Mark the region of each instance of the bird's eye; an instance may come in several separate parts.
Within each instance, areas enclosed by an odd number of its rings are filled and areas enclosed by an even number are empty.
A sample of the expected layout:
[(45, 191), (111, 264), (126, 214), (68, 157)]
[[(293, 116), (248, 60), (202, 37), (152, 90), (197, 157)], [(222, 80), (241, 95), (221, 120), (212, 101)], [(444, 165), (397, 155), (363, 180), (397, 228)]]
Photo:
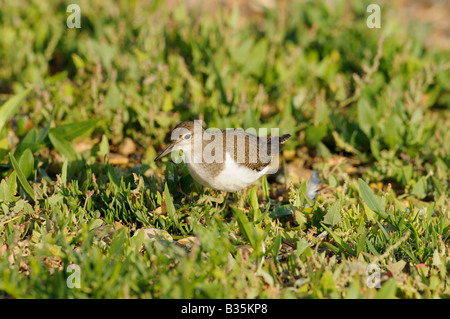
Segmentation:
[(184, 137), (185, 140), (187, 140), (191, 138), (191, 134), (186, 134)]

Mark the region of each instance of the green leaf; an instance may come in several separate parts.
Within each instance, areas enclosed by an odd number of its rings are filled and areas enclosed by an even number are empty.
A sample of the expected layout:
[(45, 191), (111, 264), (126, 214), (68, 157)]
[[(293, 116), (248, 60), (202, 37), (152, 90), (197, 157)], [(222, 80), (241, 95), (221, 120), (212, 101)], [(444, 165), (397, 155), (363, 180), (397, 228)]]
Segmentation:
[(261, 276), (269, 286), (273, 287), (275, 282), (274, 279), (271, 274), (261, 268), (258, 268), (255, 274)]
[(413, 189), (411, 193), (411, 194), (415, 196), (419, 199), (422, 199), (426, 197), (427, 193), (427, 178), (424, 176), (422, 176), (416, 184)]
[(267, 179), (267, 175), (264, 175), (262, 179), (262, 190), (265, 201), (269, 199), (269, 187)]
[(265, 70), (264, 65), (268, 61), (266, 60), (269, 47), (267, 38), (263, 38), (255, 44), (251, 50), (250, 55), (251, 58), (247, 60), (242, 70), (242, 74), (248, 73), (252, 74), (256, 76), (261, 76)]
[(286, 205), (282, 205), (275, 207), (275, 208), (269, 216), (270, 217), (274, 219), (279, 217), (284, 216), (291, 215), (293, 211), (293, 207), (291, 205), (287, 204)]
[(16, 135), (19, 137), (23, 137), (25, 134), (27, 130), (27, 125), (29, 121), (29, 120), (28, 116), (18, 114), (15, 119), (16, 119)]
[(0, 184), (0, 202), (4, 202), (7, 203), (12, 201), (16, 199), (15, 198), (11, 193), (11, 192), (10, 188), (7, 182), (3, 179)]
[(333, 279), (333, 275), (331, 273), (327, 268), (322, 275), (321, 277), (320, 286), (323, 291), (328, 294), (332, 292), (337, 290), (335, 283)]
[(118, 187), (120, 186), (120, 182), (119, 179), (116, 174), (112, 165), (108, 165), (107, 168), (107, 174), (109, 181)]
[(250, 191), (250, 202), (252, 207), (253, 215), (253, 221), (254, 221), (258, 220), (261, 216), (261, 212), (259, 208), (259, 204), (257, 194), (257, 188), (255, 185)]
[(66, 158), (63, 163), (61, 170), (61, 180), (64, 186), (68, 185), (67, 184), (67, 177), (68, 163), (68, 159)]
[(8, 142), (9, 138), (7, 136), (3, 138), (0, 138), (0, 159), (3, 159), (6, 154), (9, 147)]
[(47, 125), (41, 130), (39, 132), (36, 137), (35, 143), (38, 144), (39, 144), (45, 139), (48, 134), (50, 127), (52, 121), (54, 116), (56, 107), (54, 106), (51, 113), (50, 118), (48, 121)]
[(365, 240), (365, 242), (366, 244), (371, 253), (376, 256), (379, 256), (379, 254), (376, 249), (367, 237)]
[(351, 143), (346, 142), (345, 140), (337, 131), (333, 130), (332, 133), (332, 135), (336, 143), (336, 147), (339, 149), (345, 150), (347, 152), (355, 154), (360, 154), (360, 151), (354, 147)]
[(133, 250), (138, 251), (142, 246), (144, 242), (145, 236), (145, 231), (141, 230), (143, 231), (137, 231), (130, 239), (130, 246)]
[(372, 153), (377, 161), (379, 161), (381, 159), (380, 148), (380, 144), (378, 140), (376, 139), (372, 139), (370, 142), (370, 148)]
[(305, 139), (309, 146), (317, 146), (320, 141), (326, 136), (327, 132), (328, 129), (326, 124), (321, 124), (317, 126), (310, 126), (306, 128), (305, 133)]
[(442, 264), (442, 262), (438, 249), (435, 249), (433, 253), (432, 264), (433, 266), (440, 267)]
[(243, 121), (244, 125), (244, 127), (251, 127), (258, 128), (260, 125), (259, 116), (258, 112), (251, 107), (250, 106), (246, 108), (246, 109)]
[(167, 212), (169, 217), (174, 223), (176, 227), (176, 228), (181, 230), (180, 226), (179, 221), (176, 215), (176, 211), (167, 183), (165, 183), (164, 195), (163, 193), (163, 195), (166, 206)]
[(102, 137), (97, 155), (103, 157), (109, 154), (109, 142), (107, 137), (104, 133), (102, 136)]
[(78, 70), (83, 69), (85, 66), (85, 64), (82, 58), (76, 54), (74, 53), (72, 53), (71, 56), (73, 62), (75, 66)]
[(397, 290), (396, 283), (394, 278), (391, 278), (384, 283), (379, 290), (376, 297), (378, 299), (392, 299), (395, 297), (396, 291)]
[[(20, 186), (24, 189), (27, 194), (31, 199), (36, 200), (33, 189), (28, 182), (18, 163), (15, 158), (11, 153), (9, 153), (9, 157), (11, 164), (16, 172), (17, 176), (18, 177)], [(37, 195), (37, 199), (41, 199), (41, 197), (39, 193)]]
[(89, 228), (88, 226), (89, 231), (90, 231), (94, 230), (98, 228), (104, 224), (104, 221), (102, 219), (98, 218), (93, 220), (91, 220), (93, 221), (89, 223)]
[(23, 101), (32, 89), (31, 87), (15, 95), (9, 99), (4, 103), (0, 109), (0, 131), (2, 130), (5, 124), (16, 112), (22, 104)]
[(322, 223), (321, 224), (325, 229), (333, 238), (338, 245), (340, 246), (347, 252), (354, 256), (356, 255), (356, 253), (346, 242), (341, 239), (341, 237), (334, 233), (332, 229), (330, 228), (329, 228)]
[(375, 222), (373, 221), (378, 220), (374, 217), (378, 214), (371, 209), (370, 208), (366, 203), (363, 203), (363, 206), (366, 217), (368, 221)]
[(371, 129), (376, 127), (377, 122), (376, 121), (376, 114), (375, 110), (373, 110), (368, 101), (362, 98), (358, 101), (357, 105), (358, 119), (358, 124), (363, 132), (365, 133), (367, 137), (372, 137)]
[(90, 120), (66, 124), (50, 129), (49, 134), (51, 133), (53, 136), (57, 136), (62, 139), (69, 141), (86, 134), (92, 129), (93, 129), (99, 120), (98, 118), (94, 120)]
[(307, 219), (304, 212), (297, 210), (295, 210), (293, 214), (294, 214), (294, 218), (296, 223), (303, 229), (306, 227)]
[(385, 211), (385, 208), (380, 198), (375, 195), (373, 191), (368, 185), (365, 181), (360, 178), (359, 177), (358, 182), (360, 193), (364, 201), (370, 209), (371, 209), (378, 214), (384, 219), (385, 219), (389, 218)]
[(239, 228), (242, 234), (248, 241), (253, 248), (256, 254), (258, 255), (262, 252), (261, 242), (261, 238), (259, 238), (258, 234), (253, 225), (249, 221), (245, 215), (241, 210), (231, 204), (230, 206), (239, 226)]
[(388, 242), (391, 238), (391, 237), (387, 231), (386, 230), (384, 226), (377, 220), (376, 221), (376, 222), (379, 228), (384, 236), (384, 237)]
[(358, 240), (356, 250), (357, 255), (361, 252), (365, 252), (366, 250), (366, 243), (365, 245), (366, 239), (366, 233), (364, 229), (360, 230), (362, 231), (359, 231), (360, 238)]
[(26, 149), (30, 149), (32, 153), (33, 153), (38, 150), (42, 147), (42, 145), (37, 143), (37, 132), (36, 127), (32, 127), (25, 136), (17, 146), (16, 150), (14, 152), (14, 156), (18, 158), (19, 158)]
[(254, 40), (251, 36), (247, 38), (243, 39), (243, 41), (237, 46), (234, 48), (235, 49), (230, 51), (231, 58), (237, 63), (241, 65), (245, 65), (248, 60), (248, 56), (250, 53), (250, 51), (254, 45)]
[(31, 128), (25, 136), (21, 141), (17, 147), (14, 153), (14, 157), (20, 158), (22, 154), (26, 149), (30, 149), (31, 152), (34, 153), (40, 149), (44, 145), (43, 141), (47, 136), (49, 131), (50, 125), (54, 116), (55, 111), (55, 107), (54, 107), (51, 114), (50, 118), (46, 126), (41, 130), (37, 131), (36, 127)]
[(11, 193), (11, 195), (15, 195), (17, 192), (17, 174), (14, 170), (9, 176), (7, 182), (8, 185)]
[(391, 149), (395, 149), (401, 142), (401, 136), (399, 132), (399, 127), (402, 123), (400, 119), (399, 119), (397, 115), (391, 114), (391, 115), (387, 117), (385, 126), (384, 135), (384, 140), (389, 147)]
[(339, 199), (338, 201), (333, 204), (328, 210), (327, 214), (324, 217), (323, 223), (333, 226), (337, 225), (341, 220), (341, 216), (340, 212), (341, 204)]
[(111, 109), (117, 109), (121, 108), (123, 103), (122, 100), (121, 94), (117, 86), (118, 85), (112, 84), (109, 88), (106, 94), (104, 102), (105, 107)]
[(298, 203), (295, 203), (295, 207), (299, 208), (305, 204), (310, 207), (314, 206), (314, 201), (310, 198), (314, 198), (316, 195), (317, 186), (316, 182), (315, 177), (312, 176), (309, 182), (305, 181), (301, 183), (299, 187), (300, 199), (302, 205), (298, 206)]
[(255, 185), (250, 191), (250, 203), (253, 209), (259, 209), (259, 204), (257, 196), (257, 188)]
[(277, 256), (278, 256), (280, 248), (281, 248), (282, 243), (282, 239), (281, 234), (278, 234), (273, 240), (273, 244), (271, 249), (274, 257), (274, 259), (275, 261)]
[(297, 257), (301, 256), (305, 251), (306, 249), (310, 247), (308, 242), (305, 238), (301, 238), (297, 243), (297, 248), (295, 253)]
[(217, 82), (221, 97), (222, 102), (226, 105), (230, 105), (232, 104), (228, 101), (227, 96), (220, 73), (218, 70), (211, 51), (207, 46), (204, 50), (204, 52), (208, 58), (209, 61), (217, 78)]
[(78, 155), (68, 141), (62, 137), (58, 135), (55, 135), (54, 132), (50, 131), (48, 135), (50, 140), (50, 141), (57, 151), (63, 155), (69, 160), (71, 161), (75, 161), (78, 159)]
[(341, 250), (341, 249), (328, 242), (324, 242), (321, 244), (325, 246), (335, 254), (340, 254)]
[(166, 92), (165, 95), (161, 109), (165, 112), (169, 112), (173, 110), (173, 100), (171, 95), (170, 92)]
[(22, 154), (18, 162), (20, 167), (22, 170), (24, 175), (27, 179), (30, 177), (34, 170), (34, 157), (30, 149), (27, 148)]

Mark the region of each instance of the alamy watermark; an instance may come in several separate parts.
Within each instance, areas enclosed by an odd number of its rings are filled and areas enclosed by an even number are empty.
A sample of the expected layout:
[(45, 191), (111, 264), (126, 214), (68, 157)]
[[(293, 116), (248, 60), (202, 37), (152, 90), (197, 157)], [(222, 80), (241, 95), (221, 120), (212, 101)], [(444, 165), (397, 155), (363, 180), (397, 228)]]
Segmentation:
[(366, 278), (366, 283), (369, 288), (380, 288), (381, 286), (381, 271), (379, 266), (375, 264), (369, 264), (366, 270), (367, 280)]
[(81, 286), (80, 273), (81, 273), (80, 266), (76, 264), (71, 264), (67, 267), (66, 272), (68, 273), (72, 273), (67, 277), (66, 282), (67, 287), (71, 289), (74, 288), (80, 288)]
[(67, 13), (72, 13), (67, 17), (66, 24), (69, 29), (70, 28), (81, 28), (81, 9), (79, 5), (77, 4), (69, 4), (66, 10)]
[[(381, 7), (377, 4), (369, 4), (367, 7), (366, 12), (371, 14), (367, 17), (366, 24), (369, 29), (375, 28), (381, 28)], [(81, 28), (81, 7), (77, 4), (69, 4), (67, 7), (66, 12), (71, 14), (67, 17), (66, 24), (68, 28)]]
[(369, 4), (367, 8), (366, 12), (371, 13), (368, 17), (366, 21), (366, 23), (367, 27), (371, 29), (374, 28), (381, 28), (381, 10), (379, 5), (377, 4)]

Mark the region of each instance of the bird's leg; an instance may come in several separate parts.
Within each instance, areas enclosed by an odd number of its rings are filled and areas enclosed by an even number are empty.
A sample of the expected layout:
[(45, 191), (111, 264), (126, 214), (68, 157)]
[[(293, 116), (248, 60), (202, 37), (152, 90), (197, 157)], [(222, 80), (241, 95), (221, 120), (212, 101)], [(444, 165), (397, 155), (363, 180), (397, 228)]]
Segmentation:
[(192, 200), (189, 198), (191, 198), (190, 194), (186, 194), (182, 189), (183, 188), (179, 187), (178, 191), (189, 200), (188, 201)]
[(229, 195), (229, 193), (227, 192), (221, 191), (221, 195), (220, 195), (223, 200), (222, 202), (223, 204), (222, 208), (219, 210), (221, 211), (226, 207)]
[(245, 204), (245, 192), (242, 190), (241, 189), (238, 193), (238, 207), (241, 209), (243, 209)]
[(226, 192), (222, 191), (222, 194), (224, 198), (224, 203), (226, 204), (228, 200), (229, 196), (229, 192)]

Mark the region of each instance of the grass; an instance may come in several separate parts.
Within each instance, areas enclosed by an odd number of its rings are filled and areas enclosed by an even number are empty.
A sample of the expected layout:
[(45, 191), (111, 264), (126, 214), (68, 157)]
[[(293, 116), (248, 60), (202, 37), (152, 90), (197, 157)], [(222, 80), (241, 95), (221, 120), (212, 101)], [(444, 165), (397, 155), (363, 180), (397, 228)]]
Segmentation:
[[(303, 1), (281, 2), (274, 8), (257, 13), (232, 8), (205, 13), (184, 5), (171, 7), (164, 2), (80, 1), (81, 29), (66, 28), (66, 2), (51, 5), (33, 1), (2, 2), (0, 20), (0, 203), (0, 298), (448, 298), (450, 294), (448, 270), (450, 266), (449, 154), (450, 66), (445, 50), (425, 46), (426, 28), (419, 23), (407, 25), (385, 14), (395, 9), (382, 4), (382, 29), (369, 29), (366, 25), (368, 3), (340, 1), (330, 3)], [(218, 194), (195, 183), (184, 166), (165, 160), (162, 165), (152, 160), (169, 143), (169, 131), (181, 121), (201, 118), (209, 127), (280, 128), (280, 134), (293, 134), (284, 146), (285, 180), (268, 177), (223, 203), (208, 203), (207, 199)], [(318, 171), (322, 187), (313, 201), (307, 195), (308, 179), (298, 178), (298, 171)], [(380, 287), (373, 289), (371, 268), (379, 271)]]

